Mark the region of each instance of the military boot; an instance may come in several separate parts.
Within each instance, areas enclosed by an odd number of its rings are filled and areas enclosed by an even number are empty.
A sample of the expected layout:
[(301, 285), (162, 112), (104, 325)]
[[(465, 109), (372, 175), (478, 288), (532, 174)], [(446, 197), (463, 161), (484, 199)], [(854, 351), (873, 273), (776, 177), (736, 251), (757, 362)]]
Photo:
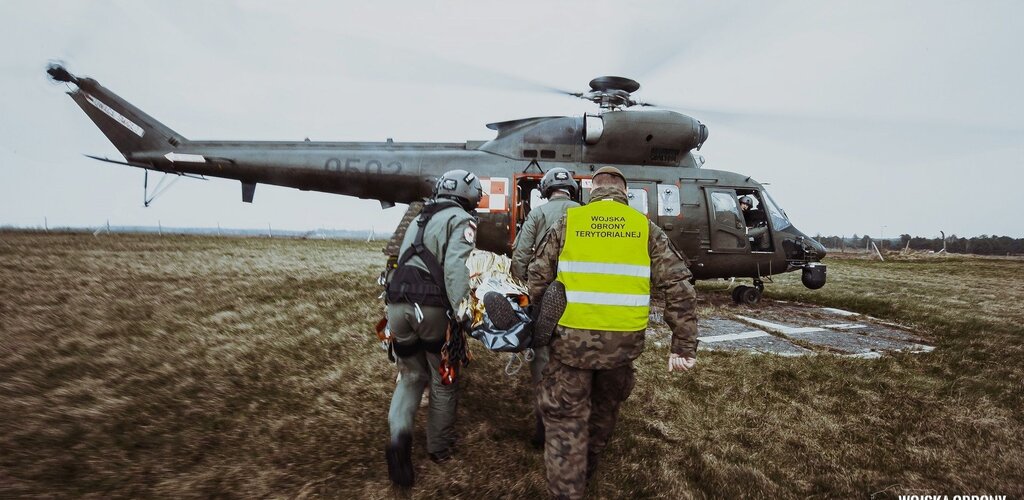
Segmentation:
[(438, 464), (446, 463), (452, 459), (452, 453), (450, 448), (438, 452), (432, 453), (428, 453), (429, 458), (434, 462)]
[(390, 480), (396, 485), (403, 488), (408, 488), (413, 486), (415, 473), (411, 457), (412, 439), (410, 433), (400, 433), (398, 437), (386, 447), (386, 457), (388, 465), (388, 471)]
[(502, 294), (494, 291), (485, 293), (483, 300), (486, 313), (494, 326), (501, 330), (507, 330), (512, 328), (519, 322), (519, 318), (508, 299)]
[(567, 302), (564, 285), (558, 281), (554, 281), (548, 286), (535, 310), (536, 317), (534, 318), (533, 347), (539, 347), (547, 346), (558, 323), (567, 306)]
[(545, 429), (542, 418), (539, 412), (535, 411), (535, 429), (534, 434), (530, 441), (532, 446), (536, 449), (543, 450), (545, 445)]
[(591, 480), (595, 474), (598, 468), (599, 462), (599, 457), (596, 455), (588, 453), (588, 458), (586, 472), (586, 477), (587, 481)]

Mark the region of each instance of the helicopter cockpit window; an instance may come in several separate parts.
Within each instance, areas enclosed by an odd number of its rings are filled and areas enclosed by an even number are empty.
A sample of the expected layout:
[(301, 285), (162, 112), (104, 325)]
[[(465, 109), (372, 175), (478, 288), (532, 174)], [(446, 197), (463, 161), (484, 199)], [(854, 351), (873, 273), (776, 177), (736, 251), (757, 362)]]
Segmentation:
[(790, 226), (791, 224), (785, 212), (778, 206), (767, 192), (764, 192), (764, 204), (767, 209), (768, 214), (772, 221), (775, 230), (782, 230)]
[(648, 210), (648, 201), (647, 190), (640, 188), (629, 188), (627, 195), (629, 206), (646, 215)]
[(738, 224), (741, 216), (736, 197), (724, 192), (714, 192), (712, 195), (712, 201), (714, 208), (717, 222), (730, 225)]

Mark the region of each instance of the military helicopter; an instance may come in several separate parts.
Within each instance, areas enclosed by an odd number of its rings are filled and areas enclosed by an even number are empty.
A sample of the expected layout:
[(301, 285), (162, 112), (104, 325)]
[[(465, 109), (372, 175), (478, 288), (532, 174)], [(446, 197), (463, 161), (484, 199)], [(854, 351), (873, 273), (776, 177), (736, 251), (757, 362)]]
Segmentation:
[[(627, 176), (629, 204), (658, 224), (690, 261), (694, 279), (751, 278), (754, 286), (741, 285), (733, 289), (733, 300), (752, 305), (760, 300), (765, 280), (776, 274), (801, 270), (803, 284), (810, 289), (820, 289), (826, 282), (826, 266), (820, 263), (826, 252), (823, 246), (797, 229), (761, 184), (742, 174), (702, 168), (704, 159), (696, 153), (708, 137), (708, 128), (695, 118), (667, 109), (630, 110), (651, 105), (632, 99), (640, 84), (626, 77), (606, 76), (592, 79), (589, 91), (565, 94), (595, 102), (600, 112), (581, 116), (534, 117), (488, 124), (498, 134), (493, 139), (458, 143), (271, 141), (198, 141), (185, 138), (91, 79), (74, 75), (57, 63), (46, 70), (52, 80), (75, 85), (68, 93), (125, 158), (125, 162), (88, 155), (93, 159), (145, 169), (144, 191), (150, 171), (187, 176), (228, 178), (241, 181), (242, 201), (252, 203), (257, 184), (269, 184), (378, 200), (385, 209), (400, 203), (411, 205), (390, 247), (418, 209), (418, 204), (431, 194), (436, 178), (447, 170), (461, 168), (479, 175), (485, 191), (478, 209), (477, 247), (494, 252), (509, 254), (517, 232), (530, 210), (544, 202), (537, 188), (545, 169), (557, 166), (569, 169), (581, 183), (580, 203), (588, 201), (591, 175), (603, 165), (615, 165)], [(745, 214), (737, 201), (743, 196), (755, 206)]]

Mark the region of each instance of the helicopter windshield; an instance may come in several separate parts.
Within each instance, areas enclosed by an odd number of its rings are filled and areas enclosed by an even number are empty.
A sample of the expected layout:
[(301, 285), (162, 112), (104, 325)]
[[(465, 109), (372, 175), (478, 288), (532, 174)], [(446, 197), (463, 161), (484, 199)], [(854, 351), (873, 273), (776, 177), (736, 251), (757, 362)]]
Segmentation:
[(785, 212), (779, 207), (768, 193), (764, 191), (764, 199), (766, 208), (774, 226), (775, 230), (782, 230), (792, 225), (791, 224)]

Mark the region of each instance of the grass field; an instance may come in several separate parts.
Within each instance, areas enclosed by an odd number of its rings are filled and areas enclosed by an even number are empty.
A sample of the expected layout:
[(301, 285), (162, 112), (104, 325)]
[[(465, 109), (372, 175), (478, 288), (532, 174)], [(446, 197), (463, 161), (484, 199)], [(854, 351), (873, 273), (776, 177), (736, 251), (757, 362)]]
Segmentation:
[[(0, 496), (392, 498), (383, 457), (387, 407), (395, 373), (370, 333), (382, 310), (376, 278), (382, 263), (381, 242), (322, 241), (1, 232), (0, 251)], [(795, 273), (768, 285), (767, 299), (798, 300), (862, 312), (910, 326), (938, 348), (931, 354), (899, 354), (873, 360), (820, 356), (805, 359), (703, 352), (695, 371), (679, 376), (663, 371), (667, 350), (651, 344), (638, 362), (638, 383), (589, 493), (595, 498), (662, 497), (860, 497), (944, 493), (1024, 495), (1024, 287), (1020, 286), (1023, 260), (935, 257), (897, 260), (829, 259), (829, 284), (819, 292), (803, 289)], [(442, 467), (427, 461), (420, 429), (415, 451), (418, 479), (414, 497), (529, 498), (546, 496), (542, 457), (527, 444), (532, 422), (527, 370), (509, 379), (503, 373), (505, 360), (472, 343), (477, 359), (467, 372), (461, 408), (458, 457)], [(700, 285), (701, 313), (732, 307), (720, 283)]]

